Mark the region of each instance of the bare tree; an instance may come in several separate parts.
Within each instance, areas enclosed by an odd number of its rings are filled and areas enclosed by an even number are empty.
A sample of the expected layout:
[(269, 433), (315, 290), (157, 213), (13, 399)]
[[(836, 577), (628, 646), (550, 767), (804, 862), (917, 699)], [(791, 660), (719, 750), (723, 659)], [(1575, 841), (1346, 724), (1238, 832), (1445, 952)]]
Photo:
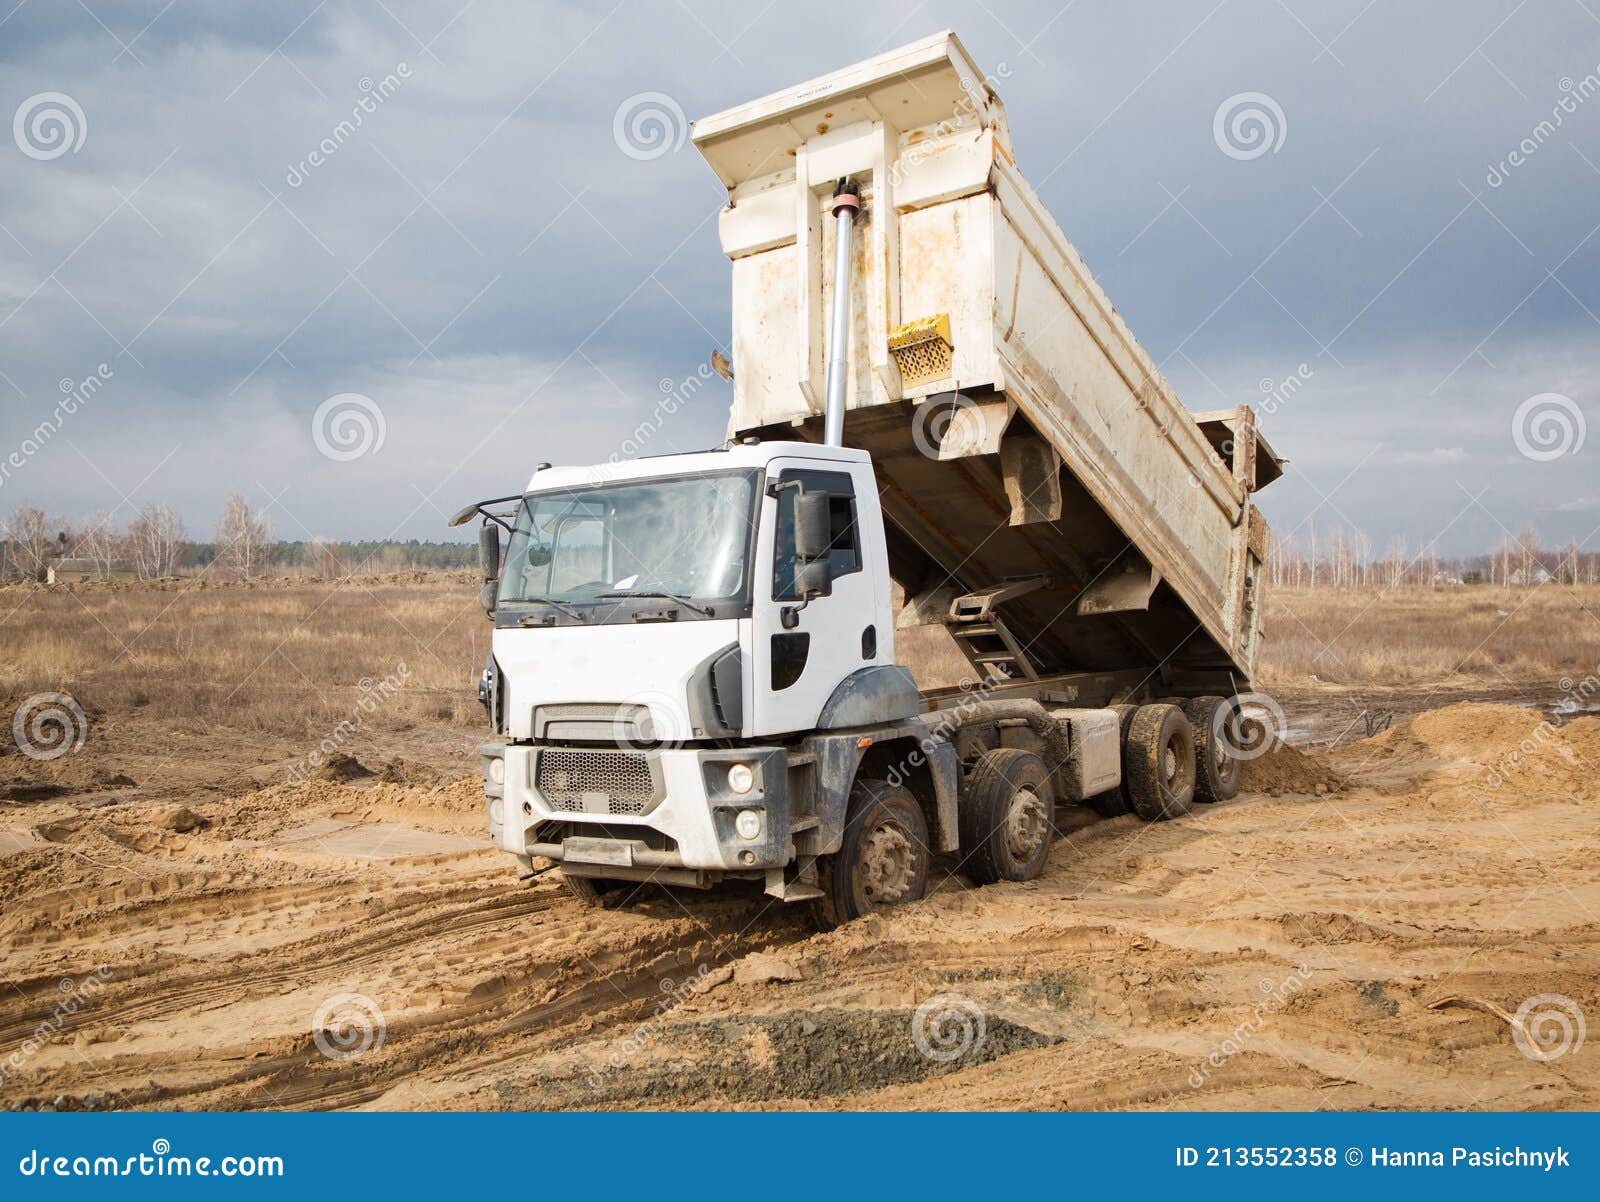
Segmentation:
[(64, 552), (66, 540), (62, 522), (52, 520), (42, 509), (25, 504), (19, 504), (13, 511), (7, 525), (7, 532), (19, 573), (25, 577), (40, 581), (44, 580), (50, 560)]
[(1535, 570), (1539, 567), (1540, 549), (1539, 535), (1536, 529), (1530, 522), (1523, 526), (1517, 537), (1517, 552), (1520, 562), (1521, 581), (1524, 587), (1533, 586)]
[(115, 561), (127, 556), (127, 536), (116, 529), (110, 512), (101, 510), (87, 516), (72, 548), (72, 555), (90, 560), (101, 576), (109, 576)]
[(176, 575), (179, 556), (185, 536), (184, 522), (170, 505), (145, 505), (128, 530), (128, 548), (136, 571), (142, 580)]
[(215, 562), (222, 571), (246, 580), (264, 569), (270, 557), (271, 526), (265, 516), (255, 514), (243, 494), (233, 493), (227, 499), (224, 515), (217, 528)]

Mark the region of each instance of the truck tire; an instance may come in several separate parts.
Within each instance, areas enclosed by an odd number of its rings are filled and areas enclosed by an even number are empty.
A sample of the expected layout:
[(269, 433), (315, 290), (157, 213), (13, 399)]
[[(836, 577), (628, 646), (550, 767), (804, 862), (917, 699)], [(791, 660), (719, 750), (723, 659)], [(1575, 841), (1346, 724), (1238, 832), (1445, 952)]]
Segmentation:
[(879, 780), (858, 779), (852, 788), (843, 841), (837, 853), (819, 858), (818, 884), (823, 896), (812, 904), (817, 926), (827, 931), (863, 915), (920, 900), (926, 893), (931, 857), (926, 821), (917, 799), (905, 788)]
[(602, 879), (571, 875), (561, 871), (561, 881), (566, 892), (586, 907), (596, 909), (606, 908), (606, 896), (613, 891), (618, 883)]
[(1203, 696), (1187, 700), (1181, 704), (1195, 734), (1197, 769), (1194, 800), (1203, 804), (1232, 799), (1238, 793), (1241, 761), (1230, 751), (1223, 726), (1230, 718), (1231, 702), (1219, 696)]
[(1043, 873), (1054, 837), (1055, 792), (1043, 760), (1033, 752), (1017, 748), (999, 748), (983, 753), (969, 775), (959, 801), (958, 818), (963, 866), (978, 884), (1032, 880)]
[(1110, 818), (1121, 816), (1131, 811), (1120, 785), (1118, 787), (1085, 799), (1084, 803), (1103, 817)]
[(1131, 722), (1124, 757), (1124, 769), (1130, 803), (1141, 818), (1147, 821), (1167, 820), (1189, 813), (1194, 796), (1196, 772), (1195, 739), (1188, 719), (1179, 707), (1164, 702), (1139, 707)]

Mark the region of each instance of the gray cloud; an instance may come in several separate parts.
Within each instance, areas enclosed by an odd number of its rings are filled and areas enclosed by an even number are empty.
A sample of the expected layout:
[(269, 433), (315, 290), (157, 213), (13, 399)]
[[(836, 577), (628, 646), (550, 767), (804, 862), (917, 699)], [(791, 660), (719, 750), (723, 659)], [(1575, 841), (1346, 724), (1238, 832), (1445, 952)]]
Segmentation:
[[(59, 400), (58, 382), (111, 364), (115, 375), (82, 414), (0, 486), (0, 509), (25, 498), (71, 514), (123, 501), (172, 500), (196, 530), (208, 529), (228, 488), (275, 498), (284, 535), (439, 537), (440, 516), (474, 495), (518, 488), (534, 461), (604, 459), (653, 411), (660, 381), (688, 377), (729, 330), (727, 271), (714, 231), (721, 191), (690, 145), (645, 162), (621, 154), (611, 135), (618, 103), (638, 91), (666, 92), (693, 119), (950, 25), (1000, 83), (1022, 167), (1184, 399), (1197, 410), (1264, 398), (1259, 385), (1307, 369), (1308, 382), (1263, 423), (1294, 469), (1261, 500), (1280, 530), (1340, 521), (1474, 551), (1533, 514), (1551, 541), (1591, 537), (1594, 441), (1548, 463), (1519, 455), (1510, 423), (1526, 397), (1561, 392), (1598, 422), (1600, 95), (1585, 97), (1583, 81), (1600, 73), (1600, 23), (1584, 5), (1307, 3), (1093, 4), (686, 5), (337, 2), (266, 7), (90, 1), (89, 6), (24, 4), (0, 25), (0, 117), (41, 91), (69, 94), (88, 119), (82, 149), (42, 162), (0, 139), (0, 449), (18, 445)], [(343, 391), (374, 397), (387, 421), (382, 451), (347, 464), (317, 454), (310, 425), (319, 403)], [(1268, 94), (1284, 113), (1281, 147), (1246, 161), (1221, 152), (1212, 133), (1217, 107), (1244, 91)], [(661, 450), (707, 445), (721, 436), (723, 390), (703, 390), (653, 436)]]

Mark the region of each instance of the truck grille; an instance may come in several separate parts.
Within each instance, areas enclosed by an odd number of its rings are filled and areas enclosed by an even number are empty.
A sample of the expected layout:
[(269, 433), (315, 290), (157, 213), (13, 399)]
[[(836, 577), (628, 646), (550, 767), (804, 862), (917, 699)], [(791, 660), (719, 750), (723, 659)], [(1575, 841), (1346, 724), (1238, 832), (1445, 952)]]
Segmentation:
[(647, 754), (636, 752), (588, 750), (544, 749), (538, 753), (534, 787), (553, 809), (560, 811), (598, 813), (617, 815), (643, 815), (658, 798), (658, 792)]

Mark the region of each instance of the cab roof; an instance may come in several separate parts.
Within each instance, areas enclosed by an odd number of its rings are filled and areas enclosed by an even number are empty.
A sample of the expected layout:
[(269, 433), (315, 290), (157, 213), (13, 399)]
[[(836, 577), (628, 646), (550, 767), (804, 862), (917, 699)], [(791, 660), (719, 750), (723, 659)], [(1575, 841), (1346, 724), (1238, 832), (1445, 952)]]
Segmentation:
[(621, 481), (757, 468), (764, 469), (775, 458), (800, 458), (846, 464), (871, 462), (867, 451), (845, 447), (831, 447), (803, 441), (762, 441), (753, 443), (738, 443), (712, 450), (654, 456), (588, 465), (558, 465), (539, 469), (528, 481), (527, 492), (590, 487)]

